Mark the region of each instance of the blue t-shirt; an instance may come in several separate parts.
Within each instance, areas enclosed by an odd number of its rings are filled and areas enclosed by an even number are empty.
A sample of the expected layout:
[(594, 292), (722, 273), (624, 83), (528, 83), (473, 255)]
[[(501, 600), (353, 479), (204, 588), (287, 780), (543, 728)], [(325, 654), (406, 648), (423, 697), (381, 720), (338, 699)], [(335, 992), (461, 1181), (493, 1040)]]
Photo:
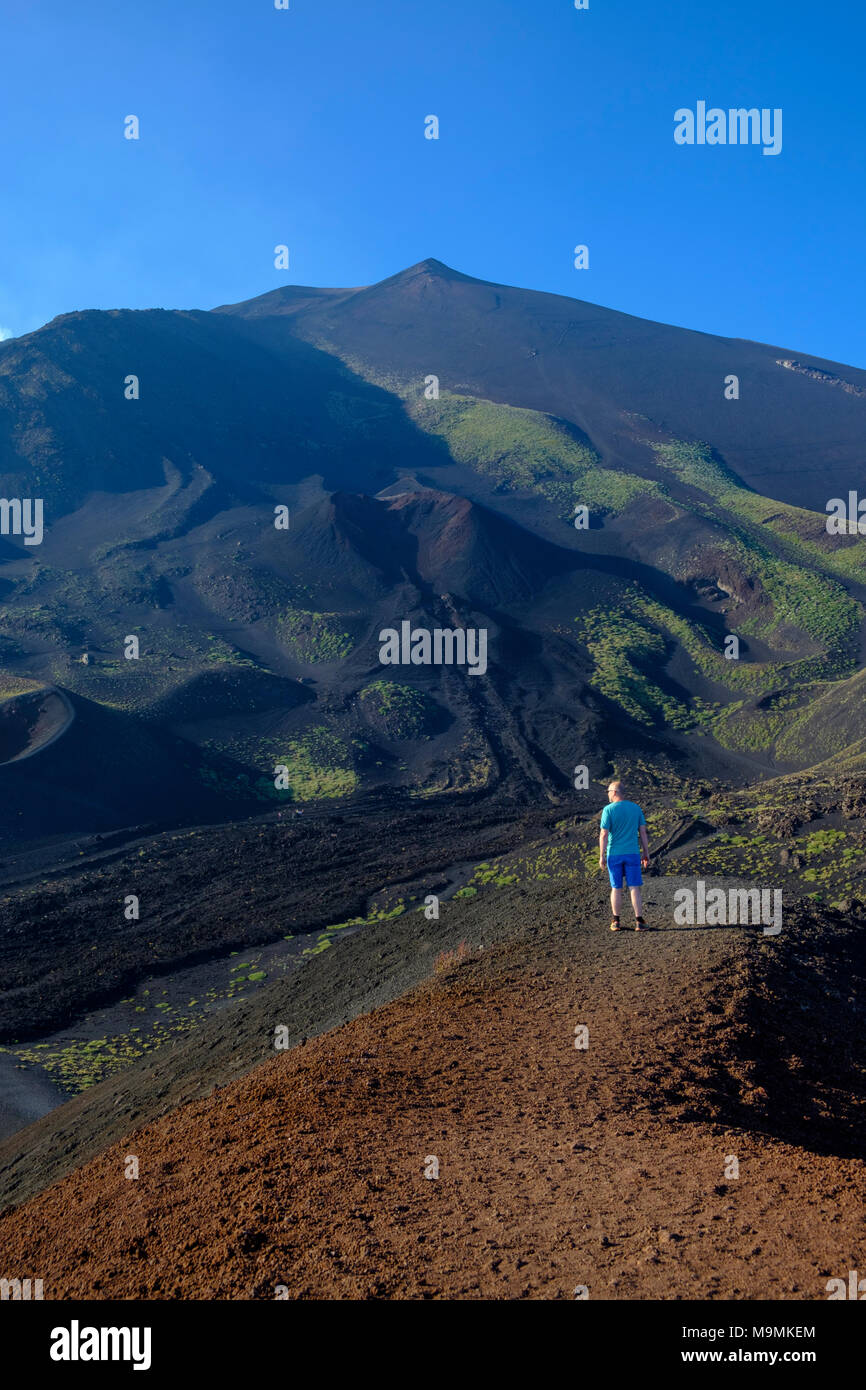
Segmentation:
[(607, 857), (619, 855), (640, 853), (639, 827), (646, 824), (642, 810), (636, 803), (627, 800), (613, 801), (604, 808), (601, 817), (601, 829), (608, 829)]

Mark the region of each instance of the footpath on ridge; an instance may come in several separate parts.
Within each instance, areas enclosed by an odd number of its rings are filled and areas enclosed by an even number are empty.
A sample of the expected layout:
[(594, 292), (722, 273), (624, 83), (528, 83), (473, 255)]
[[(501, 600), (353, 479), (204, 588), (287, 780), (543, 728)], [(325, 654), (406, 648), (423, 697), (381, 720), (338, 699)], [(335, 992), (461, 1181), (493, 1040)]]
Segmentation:
[[(45, 1280), (45, 1298), (271, 1299), (285, 1289), (289, 1298), (571, 1298), (584, 1285), (591, 1299), (825, 1299), (825, 1283), (862, 1263), (863, 1085), (851, 1029), (861, 1030), (862, 931), (836, 914), (794, 908), (780, 937), (763, 938), (759, 928), (675, 927), (670, 906), (677, 879), (654, 879), (646, 890), (651, 932), (610, 934), (602, 887), (538, 882), (460, 903), (459, 925), (467, 948), (407, 991), (136, 1130), (0, 1220), (5, 1266)], [(377, 937), (361, 934), (340, 950), (371, 951)], [(139, 1158), (138, 1180), (123, 1176), (130, 1153)]]

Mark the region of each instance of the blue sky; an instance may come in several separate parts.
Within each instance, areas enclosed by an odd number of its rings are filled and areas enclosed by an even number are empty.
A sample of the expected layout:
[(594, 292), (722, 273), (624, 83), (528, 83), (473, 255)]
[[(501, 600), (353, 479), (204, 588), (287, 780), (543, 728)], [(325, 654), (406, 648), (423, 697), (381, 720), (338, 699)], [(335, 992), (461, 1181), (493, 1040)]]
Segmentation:
[[(0, 106), (0, 327), (18, 335), (70, 309), (93, 307), (212, 307), (289, 283), (343, 285), (371, 283), (430, 255), (481, 278), (568, 294), (649, 318), (769, 342), (866, 368), (866, 102), (862, 73), (866, 18), (849, 0), (733, 0), (715, 5), (688, 0), (593, 0), (584, 12), (567, 0), (293, 0), (289, 11), (275, 11), (272, 0), (81, 0), (0, 0), (3, 72)], [(674, 111), (703, 99), (712, 105), (783, 108), (783, 149), (775, 158), (752, 146), (680, 147), (673, 142)], [(573, 246), (590, 246), (590, 270), (573, 269)], [(140, 117), (140, 141), (123, 139), (124, 116)], [(289, 272), (274, 269), (276, 244), (290, 247)], [(440, 140), (424, 140), (424, 117), (439, 116)]]

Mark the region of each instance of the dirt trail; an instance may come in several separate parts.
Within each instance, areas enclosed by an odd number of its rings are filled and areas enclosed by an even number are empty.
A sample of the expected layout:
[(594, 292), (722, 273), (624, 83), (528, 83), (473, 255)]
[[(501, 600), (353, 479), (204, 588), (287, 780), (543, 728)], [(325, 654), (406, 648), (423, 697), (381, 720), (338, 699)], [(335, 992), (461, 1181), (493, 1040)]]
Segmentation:
[[(837, 1055), (815, 1116), (787, 1082), (820, 1066), (824, 1021), (813, 1009), (851, 970), (852, 931), (847, 925), (789, 923), (786, 940), (767, 941), (754, 929), (676, 929), (611, 935), (594, 919), (575, 925), (561, 884), (503, 896), (502, 911), (523, 913), (519, 937), (487, 948), (393, 1002), (267, 1062), (245, 1077), (152, 1123), (0, 1221), (5, 1271), (45, 1278), (45, 1297), (274, 1298), (282, 1285), (292, 1298), (569, 1298), (584, 1284), (592, 1298), (824, 1299), (826, 1280), (863, 1266), (862, 1158), (848, 1156), (862, 1120), (862, 1092), (853, 1091), (856, 1058)], [(796, 975), (806, 958), (821, 962), (809, 1019), (779, 992), (779, 981)], [(674, 883), (657, 881), (651, 889), (656, 921), (670, 928), (664, 905)], [(138, 1181), (124, 1179), (124, 1158), (134, 1153), (141, 1163)], [(575, 1027), (589, 1028), (588, 1048), (575, 1048)], [(467, 942), (472, 943), (473, 904), (466, 912)], [(845, 1005), (833, 1003), (841, 1027)]]

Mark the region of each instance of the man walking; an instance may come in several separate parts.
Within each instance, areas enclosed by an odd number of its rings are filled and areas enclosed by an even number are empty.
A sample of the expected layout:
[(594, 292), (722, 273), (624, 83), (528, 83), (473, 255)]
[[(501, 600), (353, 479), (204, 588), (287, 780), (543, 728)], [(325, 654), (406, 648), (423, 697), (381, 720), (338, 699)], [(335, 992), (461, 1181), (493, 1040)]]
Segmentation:
[(641, 808), (635, 802), (625, 799), (623, 784), (617, 780), (608, 785), (608, 804), (602, 812), (599, 842), (599, 867), (603, 869), (607, 865), (611, 887), (611, 931), (620, 930), (620, 918), (623, 878), (628, 886), (635, 917), (635, 930), (639, 931), (647, 927), (642, 915), (641, 868), (648, 868), (650, 861), (646, 822)]

